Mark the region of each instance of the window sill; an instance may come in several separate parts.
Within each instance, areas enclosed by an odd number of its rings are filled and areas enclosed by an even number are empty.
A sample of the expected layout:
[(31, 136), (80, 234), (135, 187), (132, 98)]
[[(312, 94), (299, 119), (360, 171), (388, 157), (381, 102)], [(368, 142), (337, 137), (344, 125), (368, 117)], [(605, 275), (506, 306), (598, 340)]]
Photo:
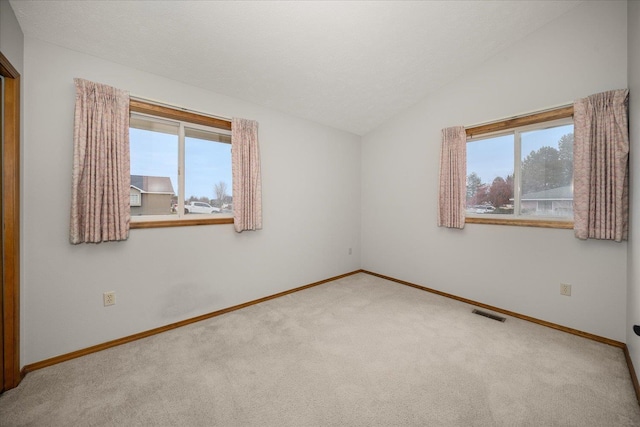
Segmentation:
[(470, 217), (466, 217), (465, 222), (467, 224), (482, 224), (503, 225), (514, 226), (537, 227), (547, 228), (568, 229), (573, 229), (574, 225), (574, 221), (550, 220), (517, 219), (488, 218)]
[(130, 229), (162, 228), (167, 227), (176, 227), (189, 226), (206, 225), (229, 224), (233, 224), (235, 220), (231, 217), (227, 217), (223, 218), (210, 218), (188, 219), (176, 219), (160, 220), (130, 221)]

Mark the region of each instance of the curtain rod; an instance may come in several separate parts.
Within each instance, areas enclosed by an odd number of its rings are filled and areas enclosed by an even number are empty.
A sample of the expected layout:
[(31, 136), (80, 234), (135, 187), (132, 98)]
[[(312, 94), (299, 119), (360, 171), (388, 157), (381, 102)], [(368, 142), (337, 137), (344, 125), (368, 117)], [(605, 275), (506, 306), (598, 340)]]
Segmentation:
[(568, 107), (573, 106), (573, 102), (569, 102), (571, 103), (560, 104), (541, 110), (533, 110), (509, 117), (475, 124), (469, 125), (464, 126), (465, 129), (478, 127), (515, 119), (522, 117), (554, 110)]
[(156, 105), (167, 107), (191, 113), (223, 120), (231, 122), (232, 118), (224, 116), (205, 113), (184, 107), (169, 103), (148, 98), (146, 98), (134, 95), (130, 95), (130, 99), (143, 102), (150, 103)]

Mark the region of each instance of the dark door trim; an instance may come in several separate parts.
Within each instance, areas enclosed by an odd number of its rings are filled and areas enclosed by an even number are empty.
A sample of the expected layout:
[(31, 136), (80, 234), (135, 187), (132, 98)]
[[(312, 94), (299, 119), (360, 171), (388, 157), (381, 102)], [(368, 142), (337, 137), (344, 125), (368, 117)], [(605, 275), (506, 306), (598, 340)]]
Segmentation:
[(0, 74), (5, 78), (4, 97), (4, 118), (2, 155), (1, 164), (2, 169), (0, 210), (2, 225), (2, 239), (0, 243), (2, 262), (1, 288), (2, 292), (2, 310), (3, 358), (2, 362), (3, 380), (1, 387), (1, 392), (16, 387), (21, 380), (20, 365), (19, 321), (20, 261), (19, 255), (20, 251), (20, 167), (20, 74), (0, 51)]

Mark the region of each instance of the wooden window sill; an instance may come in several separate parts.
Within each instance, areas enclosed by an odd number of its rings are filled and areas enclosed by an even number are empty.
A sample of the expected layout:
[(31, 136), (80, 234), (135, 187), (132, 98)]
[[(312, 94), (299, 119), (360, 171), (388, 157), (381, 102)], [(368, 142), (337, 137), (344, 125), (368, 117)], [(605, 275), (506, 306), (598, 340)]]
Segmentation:
[(547, 228), (568, 229), (573, 229), (574, 225), (573, 221), (549, 220), (516, 219), (488, 218), (466, 217), (465, 222), (467, 224), (482, 224), (503, 225), (514, 226), (537, 227)]
[(225, 218), (212, 218), (190, 219), (168, 220), (135, 221), (130, 221), (130, 229), (160, 228), (169, 227), (195, 226), (200, 225), (234, 224), (234, 219), (229, 217)]

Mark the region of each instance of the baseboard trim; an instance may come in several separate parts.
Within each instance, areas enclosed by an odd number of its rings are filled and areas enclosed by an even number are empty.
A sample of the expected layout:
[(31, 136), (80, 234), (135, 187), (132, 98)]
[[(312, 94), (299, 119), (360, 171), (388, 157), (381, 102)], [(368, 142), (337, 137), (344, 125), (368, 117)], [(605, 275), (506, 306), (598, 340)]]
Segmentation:
[(447, 293), (426, 287), (402, 280), (365, 270), (361, 270), (361, 272), (401, 284), (459, 301), (510, 316), (551, 328), (586, 338), (623, 349), (626, 347), (626, 344), (618, 341), (586, 332), (567, 327), (557, 324), (514, 312), (472, 300)]
[(54, 357), (24, 366), (21, 372), (22, 377), (30, 372), (70, 360), (141, 339), (184, 326), (231, 312), (290, 294), (356, 274), (362, 272), (362, 270), (356, 270), (351, 272), (336, 276), (278, 293), (237, 305), (167, 325), (142, 332), (86, 348)]
[(135, 334), (58, 356), (24, 366), (20, 372), (21, 380), (30, 372), (80, 357), (147, 337), (231, 312), (319, 285), (360, 273), (367, 274), (445, 297), (507, 315), (575, 335), (623, 349), (637, 399), (640, 405), (640, 385), (626, 344), (600, 336), (531, 317), (447, 293), (363, 269), (354, 271), (319, 281), (227, 308)]
[(625, 357), (628, 367), (636, 395), (638, 403), (640, 404), (640, 384), (638, 380), (630, 354), (627, 346), (625, 344), (623, 349)]
[(640, 386), (628, 348), (626, 344), (615, 340), (560, 325), (510, 311), (472, 300), (426, 287), (402, 280), (366, 270), (360, 270), (360, 272), (408, 286), (466, 303), (472, 305), (480, 307), (544, 326), (564, 332), (582, 337), (598, 342), (621, 348), (624, 354), (638, 403), (640, 404)]

